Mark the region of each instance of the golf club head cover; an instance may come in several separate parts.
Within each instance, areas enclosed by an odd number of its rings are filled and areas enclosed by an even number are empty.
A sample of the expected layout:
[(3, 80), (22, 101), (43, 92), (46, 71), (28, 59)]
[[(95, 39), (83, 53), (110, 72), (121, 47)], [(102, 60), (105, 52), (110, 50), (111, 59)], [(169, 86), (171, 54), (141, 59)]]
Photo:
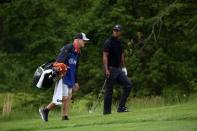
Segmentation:
[(59, 76), (63, 77), (66, 73), (68, 69), (68, 66), (63, 63), (59, 63), (55, 62), (54, 64), (53, 62), (53, 68), (57, 71)]

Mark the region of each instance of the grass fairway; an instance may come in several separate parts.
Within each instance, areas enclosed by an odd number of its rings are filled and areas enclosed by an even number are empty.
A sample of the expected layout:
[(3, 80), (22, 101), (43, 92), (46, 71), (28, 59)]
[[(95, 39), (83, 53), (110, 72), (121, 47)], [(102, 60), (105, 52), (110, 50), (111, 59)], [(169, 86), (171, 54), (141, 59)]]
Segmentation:
[(0, 130), (11, 130), (15, 131), (32, 130), (45, 130), (50, 131), (48, 130), (77, 131), (134, 131), (197, 131), (197, 104), (192, 102), (192, 103), (181, 104), (179, 105), (167, 106), (151, 108), (139, 109), (134, 110), (128, 113), (115, 113), (114, 111), (112, 115), (103, 116), (102, 114), (95, 113), (91, 114), (77, 115), (71, 116), (69, 121), (61, 121), (59, 116), (51, 117), (50, 118), (49, 122), (42, 122), (38, 115), (35, 119), (10, 120), (0, 122)]

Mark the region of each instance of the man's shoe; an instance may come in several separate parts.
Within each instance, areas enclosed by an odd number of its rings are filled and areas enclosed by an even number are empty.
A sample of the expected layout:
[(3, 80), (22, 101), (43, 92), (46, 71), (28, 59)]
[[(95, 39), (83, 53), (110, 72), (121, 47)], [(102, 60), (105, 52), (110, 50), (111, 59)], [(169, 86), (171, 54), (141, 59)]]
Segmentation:
[(50, 111), (46, 108), (40, 108), (39, 111), (41, 117), (43, 121), (47, 122), (48, 120), (48, 112)]
[(62, 120), (69, 120), (68, 116), (64, 116), (63, 115)]
[(104, 112), (103, 115), (110, 115), (112, 113), (110, 112)]
[(127, 107), (118, 107), (117, 113), (118, 112), (129, 112), (129, 111)]

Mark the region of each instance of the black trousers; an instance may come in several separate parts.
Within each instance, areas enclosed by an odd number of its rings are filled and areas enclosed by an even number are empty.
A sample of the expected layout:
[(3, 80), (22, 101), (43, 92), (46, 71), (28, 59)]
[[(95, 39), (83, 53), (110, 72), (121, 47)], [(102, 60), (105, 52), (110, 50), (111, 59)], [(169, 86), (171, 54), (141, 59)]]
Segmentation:
[(112, 99), (113, 89), (113, 85), (117, 83), (122, 85), (123, 87), (123, 92), (121, 98), (120, 97), (119, 107), (124, 107), (126, 103), (128, 97), (131, 91), (132, 84), (131, 83), (131, 82), (125, 74), (126, 73), (122, 72), (121, 68), (110, 67), (110, 76), (107, 80), (105, 88), (104, 101), (104, 109), (103, 113), (106, 114), (110, 114), (111, 112)]

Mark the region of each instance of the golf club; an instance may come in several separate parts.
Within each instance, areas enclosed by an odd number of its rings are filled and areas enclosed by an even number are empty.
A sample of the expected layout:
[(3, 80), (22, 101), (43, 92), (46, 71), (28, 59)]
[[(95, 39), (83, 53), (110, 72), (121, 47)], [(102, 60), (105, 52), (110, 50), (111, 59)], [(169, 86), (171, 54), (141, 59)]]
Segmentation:
[(89, 111), (89, 113), (91, 113), (95, 112), (95, 110), (97, 107), (99, 103), (99, 100), (103, 93), (104, 93), (104, 89), (106, 84), (107, 78), (106, 78), (102, 87), (98, 96), (98, 97), (96, 101), (93, 105)]

